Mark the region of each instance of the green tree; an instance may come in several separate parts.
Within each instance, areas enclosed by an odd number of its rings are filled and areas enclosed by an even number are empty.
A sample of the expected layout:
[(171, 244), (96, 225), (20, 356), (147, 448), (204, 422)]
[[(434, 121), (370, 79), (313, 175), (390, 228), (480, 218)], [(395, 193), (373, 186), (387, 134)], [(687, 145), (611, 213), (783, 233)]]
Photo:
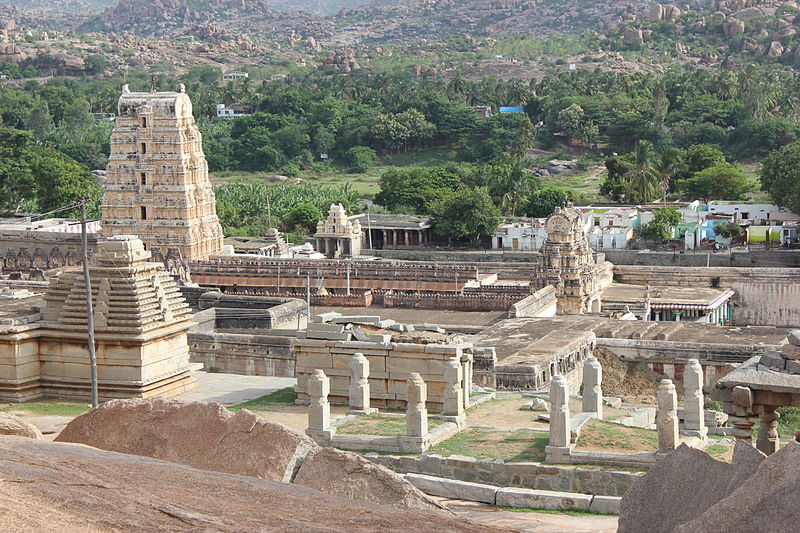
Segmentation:
[(308, 232), (314, 231), (318, 222), (324, 219), (322, 211), (313, 203), (303, 203), (288, 211), (285, 221), (288, 225), (297, 229), (301, 228)]
[(745, 198), (746, 194), (752, 190), (752, 184), (747, 176), (737, 164), (723, 163), (705, 169), (695, 173), (691, 178), (679, 181), (678, 185), (685, 197), (694, 199), (699, 198), (706, 202), (713, 200), (740, 200)]
[[(99, 216), (99, 201), (102, 195), (102, 189), (87, 169), (69, 157), (57, 151), (44, 148), (36, 147), (33, 151), (31, 162), (31, 172), (35, 176), (38, 205), (42, 211), (49, 211), (69, 203), (87, 199), (88, 209), (91, 216)], [(62, 216), (75, 216), (79, 209), (74, 207), (71, 211), (63, 212)]]
[(426, 168), (422, 167), (399, 168), (390, 170), (381, 175), (380, 184), (380, 190), (375, 199), (377, 203), (393, 211), (410, 209), (417, 213), (429, 213), (430, 205), (434, 202), (448, 195), (463, 185), (462, 178), (450, 168), (443, 166)]
[(494, 204), (487, 190), (483, 188), (466, 188), (453, 192), (431, 204), (431, 210), (436, 233), (446, 238), (461, 238), (468, 239), (474, 243), (483, 235), (488, 235), (494, 232), (502, 219), (499, 210)]
[(559, 128), (567, 135), (587, 143), (593, 142), (599, 134), (598, 127), (591, 120), (586, 117), (583, 109), (577, 104), (573, 104), (559, 112), (558, 117)]
[(761, 188), (769, 193), (775, 203), (788, 207), (795, 213), (800, 214), (800, 142), (795, 142), (770, 153), (763, 161), (760, 173), (761, 181)]
[(0, 127), (0, 198), (9, 212), (16, 212), (24, 199), (34, 197), (36, 183), (29, 164), (31, 135), (29, 132), (25, 132), (10, 128)]
[(646, 203), (658, 198), (661, 194), (663, 189), (662, 176), (655, 167), (655, 155), (652, 144), (648, 141), (639, 141), (636, 145), (632, 162), (626, 164), (626, 171), (622, 176), (627, 185), (627, 194), (629, 199), (642, 203)]
[(363, 173), (370, 169), (374, 164), (376, 155), (374, 150), (365, 146), (354, 146), (345, 153), (344, 159), (351, 172), (358, 173)]
[(576, 196), (573, 190), (557, 187), (549, 187), (532, 192), (528, 197), (525, 212), (527, 216), (538, 218), (548, 217), (554, 212), (555, 208), (576, 200)]
[(732, 239), (739, 236), (743, 234), (743, 230), (737, 223), (730, 221), (722, 221), (715, 223), (714, 228), (715, 234), (728, 239)]

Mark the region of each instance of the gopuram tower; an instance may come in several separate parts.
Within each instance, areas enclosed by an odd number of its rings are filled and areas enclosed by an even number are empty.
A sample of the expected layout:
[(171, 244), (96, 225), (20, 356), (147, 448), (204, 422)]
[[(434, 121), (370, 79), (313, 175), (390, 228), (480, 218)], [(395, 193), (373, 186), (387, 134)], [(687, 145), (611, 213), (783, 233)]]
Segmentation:
[(208, 167), (202, 148), (201, 134), (194, 121), (191, 102), (182, 84), (178, 92), (130, 92), (126, 84), (119, 100), (115, 127), (111, 135), (106, 190), (102, 207), (102, 237), (107, 238), (117, 235), (137, 235), (155, 260), (164, 262), (174, 269), (185, 261), (205, 259), (221, 251), (223, 234), (215, 209), (215, 196), (208, 177)]

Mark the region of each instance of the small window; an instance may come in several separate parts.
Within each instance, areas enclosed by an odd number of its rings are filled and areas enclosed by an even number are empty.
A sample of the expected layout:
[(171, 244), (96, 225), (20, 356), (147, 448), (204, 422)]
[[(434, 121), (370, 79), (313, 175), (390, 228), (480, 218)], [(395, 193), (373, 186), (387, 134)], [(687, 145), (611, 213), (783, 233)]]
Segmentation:
[(146, 186), (147, 184), (147, 180), (146, 173), (142, 172), (140, 175), (141, 180), (141, 184), (142, 186)]
[(147, 152), (147, 146), (145, 142), (141, 143), (141, 152), (142, 154), (146, 154)]
[(140, 213), (141, 217), (139, 217), (143, 220), (146, 220), (147, 218), (147, 210), (146, 206), (140, 206)]
[(141, 117), (141, 126), (142, 128), (146, 128), (147, 126), (147, 117)]

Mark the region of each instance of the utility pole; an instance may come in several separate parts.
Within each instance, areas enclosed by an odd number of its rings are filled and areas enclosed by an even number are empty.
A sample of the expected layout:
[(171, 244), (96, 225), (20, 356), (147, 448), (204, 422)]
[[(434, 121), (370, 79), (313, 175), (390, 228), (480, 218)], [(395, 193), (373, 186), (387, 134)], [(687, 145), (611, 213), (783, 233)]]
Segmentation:
[(86, 221), (85, 199), (80, 204), (82, 248), (83, 271), (85, 288), (88, 335), (88, 346), (90, 367), (91, 385), (91, 403), (93, 409), (98, 406), (98, 392), (95, 339), (94, 328), (91, 281), (89, 274), (89, 266)]
[(311, 274), (307, 275), (307, 292), (306, 296), (307, 310), (307, 319), (309, 323), (310, 323), (312, 319), (311, 312), (311, 302), (310, 279), (310, 275)]

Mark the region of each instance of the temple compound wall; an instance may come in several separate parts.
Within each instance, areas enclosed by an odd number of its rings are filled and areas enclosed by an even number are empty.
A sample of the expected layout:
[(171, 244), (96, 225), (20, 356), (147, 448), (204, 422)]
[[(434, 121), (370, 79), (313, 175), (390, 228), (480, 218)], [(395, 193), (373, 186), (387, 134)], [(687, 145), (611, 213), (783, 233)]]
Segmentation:
[[(40, 231), (8, 230), (0, 227), (0, 258), (2, 262), (3, 272), (26, 272), (34, 268), (46, 270), (81, 264), (81, 235), (72, 233)], [(91, 231), (87, 236), (89, 257), (94, 257), (97, 246), (97, 233)]]
[[(117, 236), (100, 244), (97, 263), (90, 266), (97, 361), (98, 390), (100, 399), (127, 398), (176, 395), (195, 387), (195, 381), (190, 372), (187, 332), (191, 325), (188, 306), (183, 299), (174, 280), (164, 269), (162, 263), (151, 263), (141, 241), (131, 236)], [(44, 297), (42, 312), (7, 321), (13, 323), (0, 328), (0, 400), (21, 401), (47, 396), (84, 399), (90, 395), (90, 374), (87, 337), (86, 289), (81, 272), (72, 270), (52, 279)]]
[(735, 291), (733, 299), (735, 306), (734, 325), (757, 325), (785, 327), (800, 327), (800, 308), (797, 304), (800, 300), (800, 269), (778, 268), (716, 268), (694, 267), (680, 268), (649, 266), (626, 266), (614, 265), (614, 279), (619, 282), (642, 285), (651, 284), (693, 287), (729, 287)]
[(194, 121), (191, 102), (182, 85), (179, 92), (131, 92), (125, 87), (118, 103), (118, 113), (110, 141), (110, 152), (101, 223), (103, 237), (126, 234), (139, 236), (155, 260), (175, 263), (206, 258), (221, 251), (223, 235), (215, 210), (215, 197), (208, 176), (208, 166), (202, 150), (201, 134)]

